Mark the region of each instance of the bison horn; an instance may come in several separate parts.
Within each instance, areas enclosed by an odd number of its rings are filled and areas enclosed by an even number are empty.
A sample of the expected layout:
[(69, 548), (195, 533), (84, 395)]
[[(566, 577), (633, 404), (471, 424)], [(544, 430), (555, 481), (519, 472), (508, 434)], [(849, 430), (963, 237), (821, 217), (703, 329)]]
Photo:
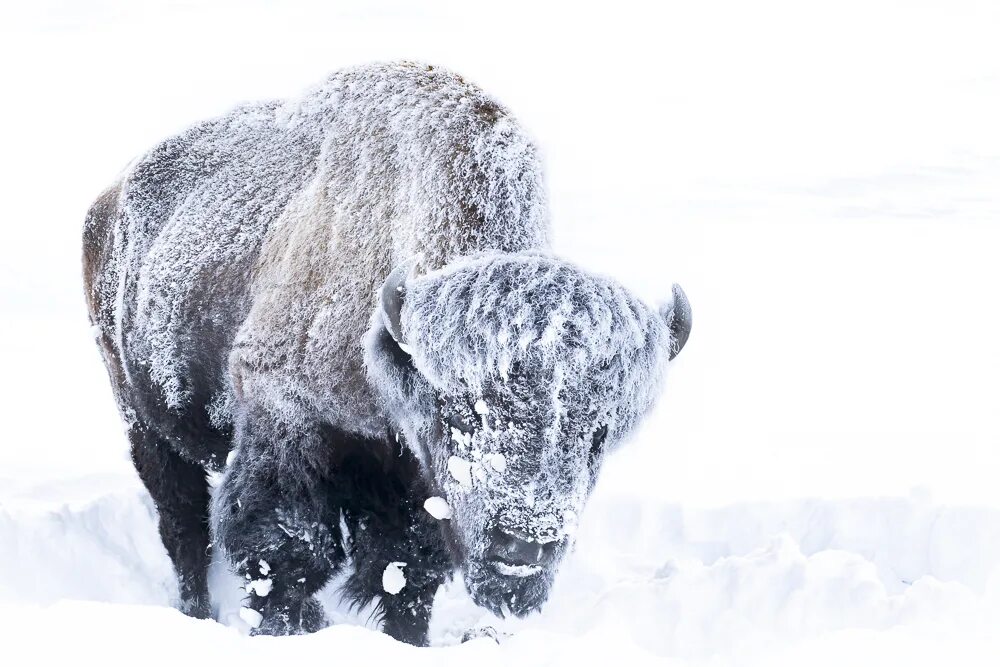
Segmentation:
[(384, 327), (404, 352), (409, 352), (402, 337), (401, 319), (401, 312), (406, 289), (406, 283), (411, 271), (416, 263), (416, 259), (412, 259), (397, 266), (389, 275), (384, 282), (380, 292), (380, 309)]
[(679, 285), (674, 284), (672, 288), (673, 297), (670, 303), (663, 306), (661, 310), (670, 331), (672, 339), (669, 360), (675, 358), (684, 346), (689, 336), (692, 324), (692, 313), (690, 304), (686, 295)]

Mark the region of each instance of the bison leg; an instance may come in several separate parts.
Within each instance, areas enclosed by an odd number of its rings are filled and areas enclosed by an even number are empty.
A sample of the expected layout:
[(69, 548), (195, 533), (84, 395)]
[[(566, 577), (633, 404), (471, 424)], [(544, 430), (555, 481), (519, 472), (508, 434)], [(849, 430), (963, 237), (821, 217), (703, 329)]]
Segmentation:
[[(427, 646), (429, 621), (434, 598), (439, 586), (449, 578), (453, 569), (441, 538), (439, 529), (423, 510), (408, 505), (409, 522), (401, 526), (394, 523), (382, 522), (370, 516), (360, 519), (347, 518), (351, 533), (351, 553), (355, 566), (355, 571), (346, 583), (345, 592), (359, 606), (378, 599), (383, 622), (383, 631), (397, 640), (419, 646)], [(397, 592), (390, 576), (384, 581), (383, 576), (393, 563), (406, 563), (401, 568), (405, 582)]]
[(327, 621), (319, 603), (313, 596), (326, 583), (344, 558), (339, 521), (339, 508), (330, 498), (325, 486), (320, 459), (328, 446), (320, 429), (285, 425), (264, 409), (247, 409), (238, 420), (235, 436), (235, 454), (215, 494), (212, 510), (216, 542), (223, 547), (237, 573), (244, 577), (249, 595), (245, 606), (261, 615), (251, 614), (245, 617), (255, 628), (253, 633), (277, 635), (309, 633), (325, 627)]
[(207, 572), (210, 561), (209, 544), (209, 492), (204, 469), (200, 466), (186, 461), (152, 430), (140, 423), (133, 426), (129, 431), (132, 459), (140, 477), (150, 494), (158, 511), (161, 539), (174, 565), (179, 583), (181, 609), (184, 613), (199, 618), (207, 618), (210, 614), (210, 604), (207, 584)]

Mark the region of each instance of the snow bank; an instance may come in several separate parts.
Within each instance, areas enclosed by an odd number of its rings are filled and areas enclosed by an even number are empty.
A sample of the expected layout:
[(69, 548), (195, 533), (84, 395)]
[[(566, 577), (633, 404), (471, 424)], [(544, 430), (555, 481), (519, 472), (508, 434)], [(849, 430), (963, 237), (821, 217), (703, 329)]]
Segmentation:
[[(318, 650), (417, 664), (460, 665), (474, 659), (485, 664), (559, 664), (602, 656), (636, 664), (703, 664), (717, 660), (741, 664), (792, 664), (806, 656), (857, 660), (898, 651), (918, 657), (933, 635), (929, 655), (942, 655), (942, 645), (964, 652), (978, 648), (963, 664), (988, 664), (1000, 654), (1000, 641), (990, 633), (1000, 616), (1000, 510), (937, 506), (920, 498), (742, 504), (712, 509), (694, 509), (605, 492), (598, 494), (580, 522), (578, 549), (566, 562), (544, 611), (525, 619), (498, 619), (471, 604), (458, 580), (441, 588), (430, 633), (437, 650), (419, 651), (396, 643), (371, 628), (367, 611), (348, 613), (338, 602), (335, 583), (321, 597), (338, 625), (310, 637), (249, 639), (239, 580), (216, 570), (212, 583), (220, 622), (191, 620), (168, 607), (176, 594), (170, 566), (156, 535), (155, 516), (137, 480), (125, 477), (82, 480), (69, 499), (56, 499), (53, 490), (35, 489), (0, 506), (0, 626), (5, 628), (7, 648), (30, 650), (40, 660), (60, 660), (87, 650), (100, 651), (111, 664), (124, 664), (151, 644), (158, 646), (155, 664), (245, 656), (259, 659), (306, 660)], [(459, 643), (469, 629), (494, 628), (501, 638)], [(388, 588), (396, 588), (403, 570), (396, 563), (387, 568)], [(60, 628), (60, 642), (43, 641), (48, 628)]]
[[(168, 605), (177, 595), (171, 564), (159, 538), (152, 502), (136, 477), (93, 476), (70, 483), (23, 489), (15, 496), (0, 497), (0, 602), (48, 604), (64, 598), (105, 602)], [(12, 488), (0, 479), (0, 489)]]

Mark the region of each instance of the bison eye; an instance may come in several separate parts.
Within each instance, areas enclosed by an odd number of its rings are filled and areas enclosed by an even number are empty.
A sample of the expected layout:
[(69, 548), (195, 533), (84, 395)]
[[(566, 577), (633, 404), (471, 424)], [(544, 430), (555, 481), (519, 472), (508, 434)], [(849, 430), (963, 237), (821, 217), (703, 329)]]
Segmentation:
[(592, 455), (596, 455), (607, 437), (608, 431), (608, 426), (605, 424), (597, 428), (592, 435), (592, 442), (591, 451)]

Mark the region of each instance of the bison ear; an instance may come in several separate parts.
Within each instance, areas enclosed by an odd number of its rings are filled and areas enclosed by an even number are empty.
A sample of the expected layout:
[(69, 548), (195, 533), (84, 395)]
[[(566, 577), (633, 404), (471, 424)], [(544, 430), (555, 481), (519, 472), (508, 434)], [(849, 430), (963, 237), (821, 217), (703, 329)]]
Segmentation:
[(679, 285), (674, 284), (672, 288), (672, 300), (660, 308), (660, 313), (664, 318), (670, 331), (672, 340), (669, 359), (671, 360), (677, 356), (687, 341), (690, 333), (692, 322), (692, 314), (690, 304), (686, 295)]
[(406, 282), (417, 260), (411, 260), (396, 267), (386, 279), (380, 291), (380, 299), (379, 306), (384, 327), (396, 343), (405, 353), (410, 354), (410, 350), (403, 340), (401, 324), (401, 312), (406, 291)]

